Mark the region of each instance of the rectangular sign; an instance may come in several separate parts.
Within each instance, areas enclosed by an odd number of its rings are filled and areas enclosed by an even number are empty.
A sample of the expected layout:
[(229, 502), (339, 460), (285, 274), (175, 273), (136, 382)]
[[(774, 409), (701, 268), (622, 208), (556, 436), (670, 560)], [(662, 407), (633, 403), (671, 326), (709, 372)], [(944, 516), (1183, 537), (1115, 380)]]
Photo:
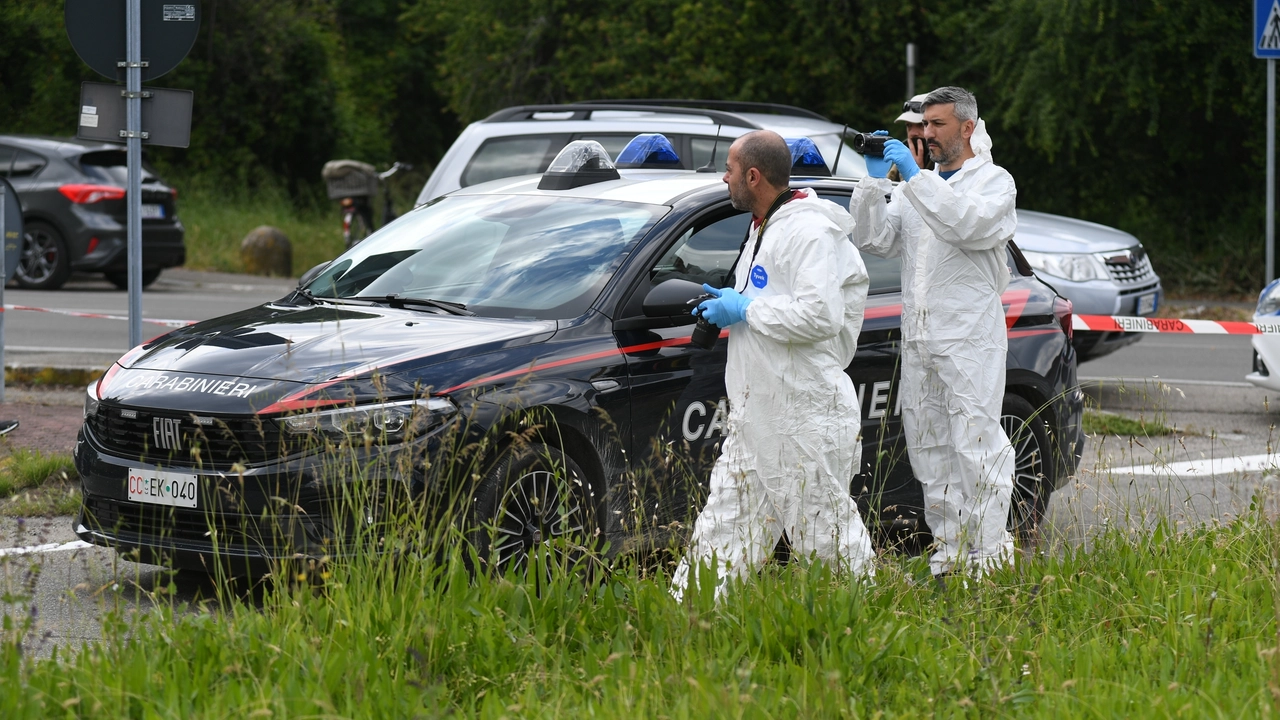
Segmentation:
[(1280, 0), (1255, 0), (1255, 16), (1253, 40), (1254, 57), (1262, 59), (1273, 59), (1280, 58)]
[[(142, 113), (142, 129), (148, 136), (142, 140), (143, 144), (185, 148), (189, 146), (193, 96), (193, 91), (156, 88), (143, 88), (150, 96), (141, 99)], [(81, 112), (76, 136), (81, 139), (121, 143), (127, 140), (119, 135), (127, 126), (126, 98), (122, 95), (125, 85), (103, 83), (83, 82), (81, 93)]]

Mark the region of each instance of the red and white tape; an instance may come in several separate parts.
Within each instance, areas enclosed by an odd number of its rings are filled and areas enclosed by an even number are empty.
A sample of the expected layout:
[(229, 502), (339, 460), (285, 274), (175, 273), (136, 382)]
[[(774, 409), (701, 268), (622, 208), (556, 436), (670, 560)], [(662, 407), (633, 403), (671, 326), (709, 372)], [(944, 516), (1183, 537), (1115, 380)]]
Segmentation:
[[(60, 309), (32, 307), (32, 306), (5, 304), (2, 311), (27, 311), (49, 313), (75, 317), (118, 320), (125, 321), (129, 320), (128, 316), (84, 312)], [(161, 325), (174, 328), (185, 327), (193, 324), (197, 321), (186, 320), (142, 318), (142, 322)]]
[(1073, 315), (1072, 326), (1074, 331), (1124, 332), (1159, 333), (1258, 335), (1280, 334), (1280, 321), (1267, 323), (1179, 319), (1169, 318), (1151, 318), (1127, 316)]

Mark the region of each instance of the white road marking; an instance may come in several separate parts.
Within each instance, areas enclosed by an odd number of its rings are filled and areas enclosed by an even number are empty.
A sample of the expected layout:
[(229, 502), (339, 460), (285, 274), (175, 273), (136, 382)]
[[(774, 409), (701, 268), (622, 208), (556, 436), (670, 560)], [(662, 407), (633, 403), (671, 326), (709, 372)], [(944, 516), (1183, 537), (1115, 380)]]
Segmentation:
[(1147, 464), (1105, 469), (1101, 469), (1095, 474), (1119, 476), (1125, 475), (1207, 477), (1242, 473), (1259, 472), (1274, 474), (1280, 471), (1280, 454), (1273, 453), (1247, 456), (1221, 457), (1217, 458), (1159, 464)]
[(53, 543), (31, 546), (12, 548), (0, 548), (0, 557), (25, 555), (32, 554), (67, 551), (93, 547), (92, 544), (79, 540), (60, 544)]

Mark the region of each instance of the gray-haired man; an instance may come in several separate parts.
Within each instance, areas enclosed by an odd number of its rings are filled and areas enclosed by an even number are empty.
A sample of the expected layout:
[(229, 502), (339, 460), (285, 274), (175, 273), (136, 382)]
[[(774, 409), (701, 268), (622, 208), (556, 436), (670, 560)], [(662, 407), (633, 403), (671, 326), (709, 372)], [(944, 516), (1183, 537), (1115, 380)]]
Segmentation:
[(854, 243), (863, 250), (882, 257), (901, 256), (903, 300), (901, 389), (903, 423), (912, 468), (924, 488), (925, 516), (937, 543), (929, 562), (935, 575), (966, 568), (981, 572), (1009, 561), (1014, 546), (1006, 525), (1012, 487), (1013, 453), (1000, 421), (1005, 381), (1007, 337), (1001, 296), (1009, 281), (1005, 247), (1016, 229), (1016, 187), (1010, 174), (992, 161), (990, 139), (978, 117), (975, 97), (960, 87), (942, 87), (928, 94), (923, 103), (924, 135), (937, 170), (921, 170), (907, 147), (895, 139), (886, 143), (884, 159), (866, 158), (872, 178), (884, 178), (892, 163), (905, 180), (892, 189), (891, 202), (884, 203), (891, 184), (885, 179), (862, 180), (851, 197), (850, 212), (855, 222)]

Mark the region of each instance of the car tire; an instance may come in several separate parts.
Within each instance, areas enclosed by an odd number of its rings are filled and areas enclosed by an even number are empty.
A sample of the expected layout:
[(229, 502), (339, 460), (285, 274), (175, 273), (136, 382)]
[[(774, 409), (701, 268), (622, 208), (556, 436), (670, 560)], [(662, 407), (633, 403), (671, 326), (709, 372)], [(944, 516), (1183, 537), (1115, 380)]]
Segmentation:
[(25, 241), (18, 265), (14, 272), (13, 278), (19, 287), (29, 289), (54, 290), (63, 286), (71, 274), (71, 261), (67, 245), (61, 234), (50, 224), (37, 221), (27, 222), (25, 229)]
[(1008, 524), (1009, 529), (1018, 541), (1025, 543), (1033, 542), (1037, 539), (1053, 486), (1049, 425), (1043, 417), (1043, 413), (1021, 396), (1009, 394), (1004, 397), (1001, 424), (1013, 447), (1015, 458), (1015, 466)]
[(548, 573), (555, 564), (567, 570), (594, 557), (598, 532), (595, 496), (590, 480), (578, 463), (558, 448), (538, 442), (522, 442), (507, 450), (482, 480), (474, 497), (468, 534), (481, 567), (498, 574), (513, 571), (526, 576), (535, 556)]
[[(128, 275), (127, 271), (112, 271), (104, 273), (105, 278), (118, 289), (128, 291)], [(163, 270), (157, 267), (152, 269), (143, 269), (141, 277), (142, 285), (143, 289), (150, 286), (157, 280)]]

